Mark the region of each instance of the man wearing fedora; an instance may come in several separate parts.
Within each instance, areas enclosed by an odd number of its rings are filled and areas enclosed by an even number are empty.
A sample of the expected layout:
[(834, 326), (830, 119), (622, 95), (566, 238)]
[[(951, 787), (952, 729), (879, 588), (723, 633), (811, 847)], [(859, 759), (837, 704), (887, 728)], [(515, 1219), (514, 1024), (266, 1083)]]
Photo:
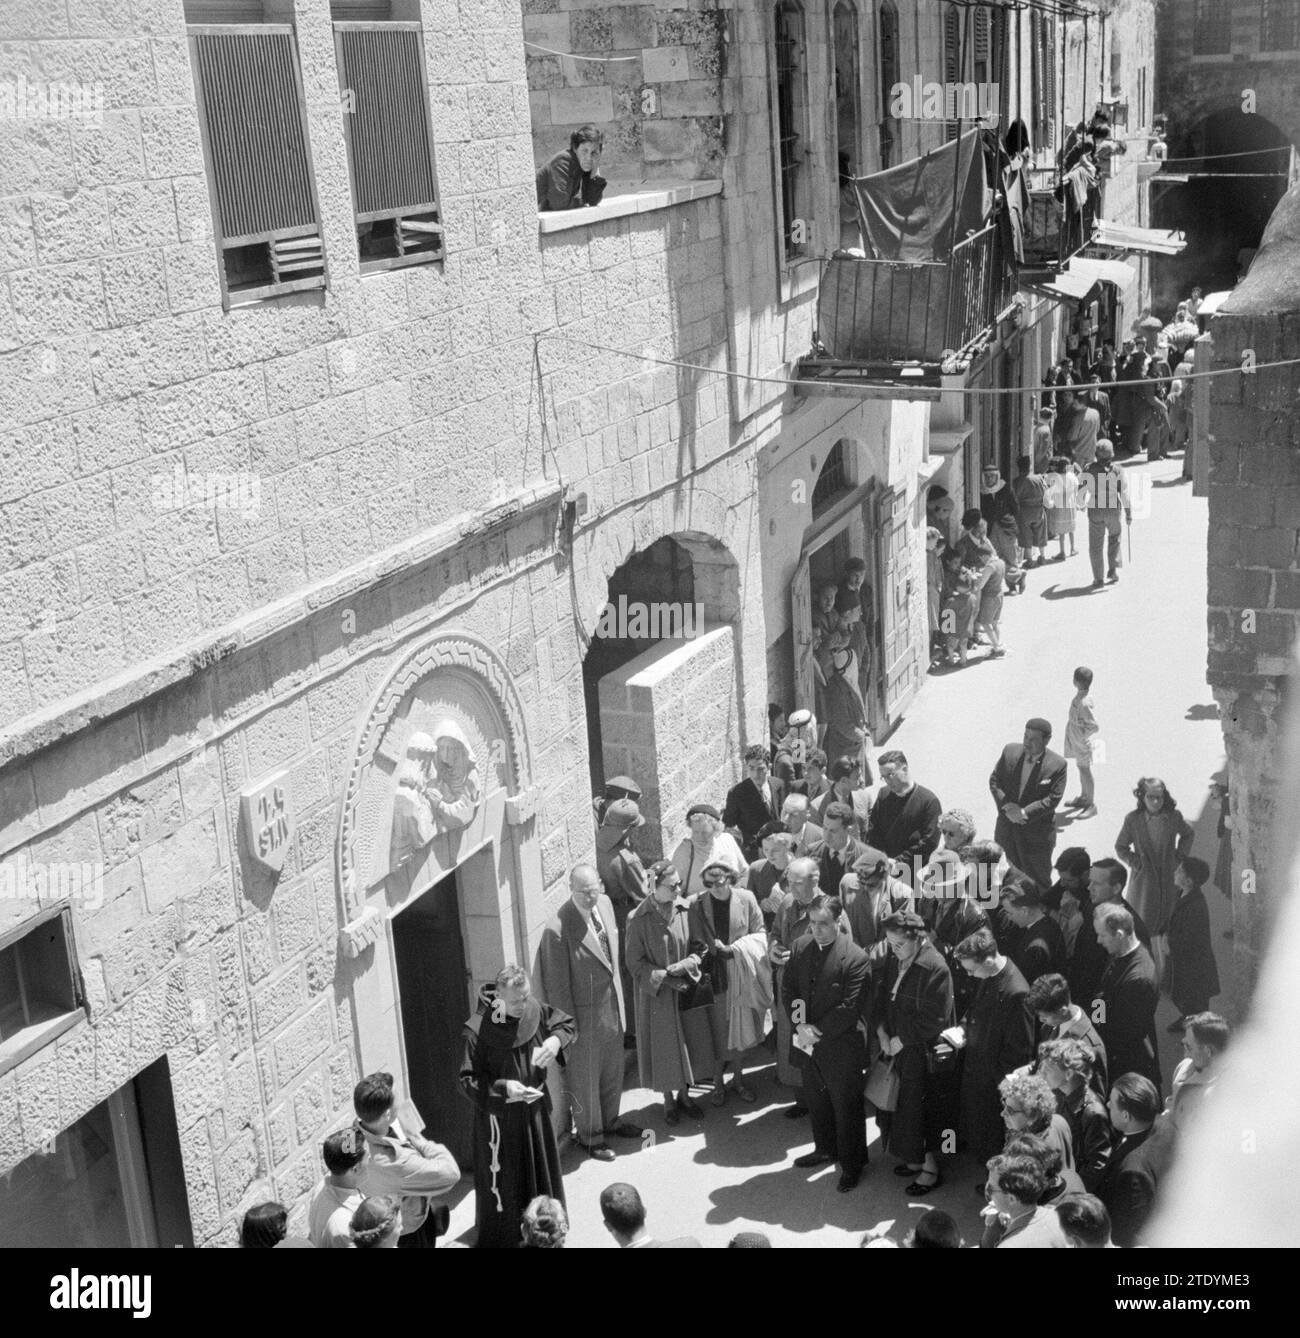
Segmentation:
[(993, 839), (1001, 845), (1010, 864), (1028, 874), (1042, 890), (1050, 888), (1052, 879), (1052, 858), (1056, 837), (1054, 818), (1065, 789), (1067, 765), (1064, 758), (1046, 748), (1051, 736), (1051, 724), (1043, 718), (1031, 718), (1026, 724), (1022, 743), (1006, 745), (988, 783), (999, 811)]
[(604, 893), (599, 872), (590, 864), (578, 864), (569, 875), (570, 897), (543, 928), (534, 975), (540, 1000), (576, 1019), (579, 1034), (566, 1056), (565, 1082), (579, 1141), (592, 1157), (604, 1161), (614, 1160), (614, 1152), (605, 1141), (606, 1135), (622, 1138), (639, 1138), (643, 1130), (619, 1117), (624, 1071), (624, 1021), (626, 1012), (620, 974), (615, 964), (623, 959), (622, 944), (612, 904)]
[[(620, 942), (624, 941), (628, 917), (645, 898), (649, 890), (645, 868), (631, 841), (632, 833), (646, 823), (636, 802), (628, 798), (620, 798), (608, 803), (596, 836), (597, 868), (606, 894), (612, 906)], [(634, 999), (633, 985), (624, 954), (620, 952), (618, 961), (625, 1004)], [(629, 1006), (625, 1011), (626, 1032), (625, 1041), (629, 1046), (635, 1042), (635, 1009)]]

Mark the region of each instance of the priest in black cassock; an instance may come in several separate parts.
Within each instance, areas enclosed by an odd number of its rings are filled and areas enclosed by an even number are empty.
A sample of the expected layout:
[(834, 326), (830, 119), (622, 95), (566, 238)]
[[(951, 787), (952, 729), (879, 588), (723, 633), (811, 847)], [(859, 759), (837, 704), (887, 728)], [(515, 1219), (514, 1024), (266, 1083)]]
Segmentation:
[(526, 972), (510, 965), (480, 991), (477, 1012), (464, 1026), (465, 1053), (460, 1072), (462, 1091), (476, 1105), (474, 1147), (477, 1247), (519, 1247), (522, 1212), (533, 1198), (541, 1194), (565, 1202), (545, 1070), (575, 1042), (577, 1025), (568, 1015), (533, 998)]

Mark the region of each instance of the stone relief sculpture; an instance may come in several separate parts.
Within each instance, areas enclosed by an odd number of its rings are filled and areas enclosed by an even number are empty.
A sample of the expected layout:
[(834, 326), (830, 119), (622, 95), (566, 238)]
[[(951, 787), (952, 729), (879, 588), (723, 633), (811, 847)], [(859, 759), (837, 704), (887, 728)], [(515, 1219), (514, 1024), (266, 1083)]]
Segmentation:
[(472, 745), (457, 722), (445, 717), (429, 730), (418, 730), (407, 737), (405, 759), (397, 770), (389, 851), (389, 868), (394, 871), (431, 842), (437, 835), (467, 826), (472, 821), (481, 799), (476, 760)]

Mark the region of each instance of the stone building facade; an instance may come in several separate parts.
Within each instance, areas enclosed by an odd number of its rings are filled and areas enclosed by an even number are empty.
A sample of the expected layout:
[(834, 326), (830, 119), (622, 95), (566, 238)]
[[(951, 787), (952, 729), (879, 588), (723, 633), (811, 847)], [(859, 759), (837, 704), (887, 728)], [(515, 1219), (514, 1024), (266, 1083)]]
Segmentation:
[[(438, 1136), (465, 1155), (467, 1106), (454, 1091), (457, 1038), (473, 990), (507, 961), (529, 962), (571, 866), (593, 853), (590, 783), (650, 730), (641, 779), (664, 846), (674, 845), (684, 805), (735, 781), (742, 745), (765, 738), (773, 646), (788, 625), (772, 539), (803, 547), (806, 500), (780, 508), (761, 482), (766, 458), (800, 458), (809, 494), (837, 442), (848, 548), (888, 562), (900, 636), (923, 636), (924, 583), (906, 580), (920, 553), (924, 412), (907, 406), (796, 400), (780, 374), (807, 344), (801, 273), (778, 254), (766, 6), (665, 5), (638, 49), (649, 67), (704, 12), (725, 49), (724, 153), (678, 161), (647, 154), (596, 210), (538, 217), (532, 175), (575, 110), (530, 87), (525, 16), (516, 2), (348, 4), (151, 1), (128, 6), (15, 4), (0, 16), (4, 55), (24, 80), (102, 89), (103, 117), (26, 116), (0, 122), (0, 331), (6, 370), (0, 385), (0, 1110), (1, 1238), (36, 1222), (48, 1243), (229, 1244), (249, 1203), (275, 1197), (301, 1213), (325, 1132), (347, 1118), (359, 1074), (390, 1067)], [(213, 138), (197, 94), (191, 24), (281, 24), (297, 82), (314, 222), (270, 252), (276, 281), (314, 263), (320, 274), (250, 301), (214, 216)], [(419, 21), (443, 258), (380, 268), (367, 262), (336, 21)], [(621, 648), (626, 710), (593, 727), (591, 656), (610, 591), (665, 543), (682, 588), (703, 610), (703, 636)], [(82, 1210), (92, 1174), (108, 1191), (98, 1217)], [(888, 545), (868, 526), (888, 518)]]
[[(1240, 1007), (1252, 995), (1261, 956), (1292, 874), (1284, 821), (1289, 801), (1279, 787), (1288, 760), (1282, 747), (1287, 703), (1294, 709), (1295, 644), (1300, 625), (1300, 443), (1294, 411), (1300, 380), (1294, 365), (1217, 376), (1210, 381), (1208, 603), (1208, 676), (1223, 722), (1232, 817), (1234, 990)], [(1211, 324), (1212, 367), (1230, 373), (1253, 357), (1258, 365), (1300, 357), (1300, 191), (1293, 188), (1284, 198), (1265, 233), (1255, 265)]]

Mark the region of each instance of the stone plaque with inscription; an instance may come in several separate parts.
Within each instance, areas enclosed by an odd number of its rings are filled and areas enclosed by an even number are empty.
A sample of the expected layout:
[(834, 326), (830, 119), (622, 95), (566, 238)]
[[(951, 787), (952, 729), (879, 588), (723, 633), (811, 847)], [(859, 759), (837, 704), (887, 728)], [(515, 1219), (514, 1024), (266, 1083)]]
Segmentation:
[(249, 858), (273, 873), (280, 873), (295, 830), (295, 819), (292, 805), (288, 771), (281, 771), (241, 793), (241, 822), (245, 850)]

